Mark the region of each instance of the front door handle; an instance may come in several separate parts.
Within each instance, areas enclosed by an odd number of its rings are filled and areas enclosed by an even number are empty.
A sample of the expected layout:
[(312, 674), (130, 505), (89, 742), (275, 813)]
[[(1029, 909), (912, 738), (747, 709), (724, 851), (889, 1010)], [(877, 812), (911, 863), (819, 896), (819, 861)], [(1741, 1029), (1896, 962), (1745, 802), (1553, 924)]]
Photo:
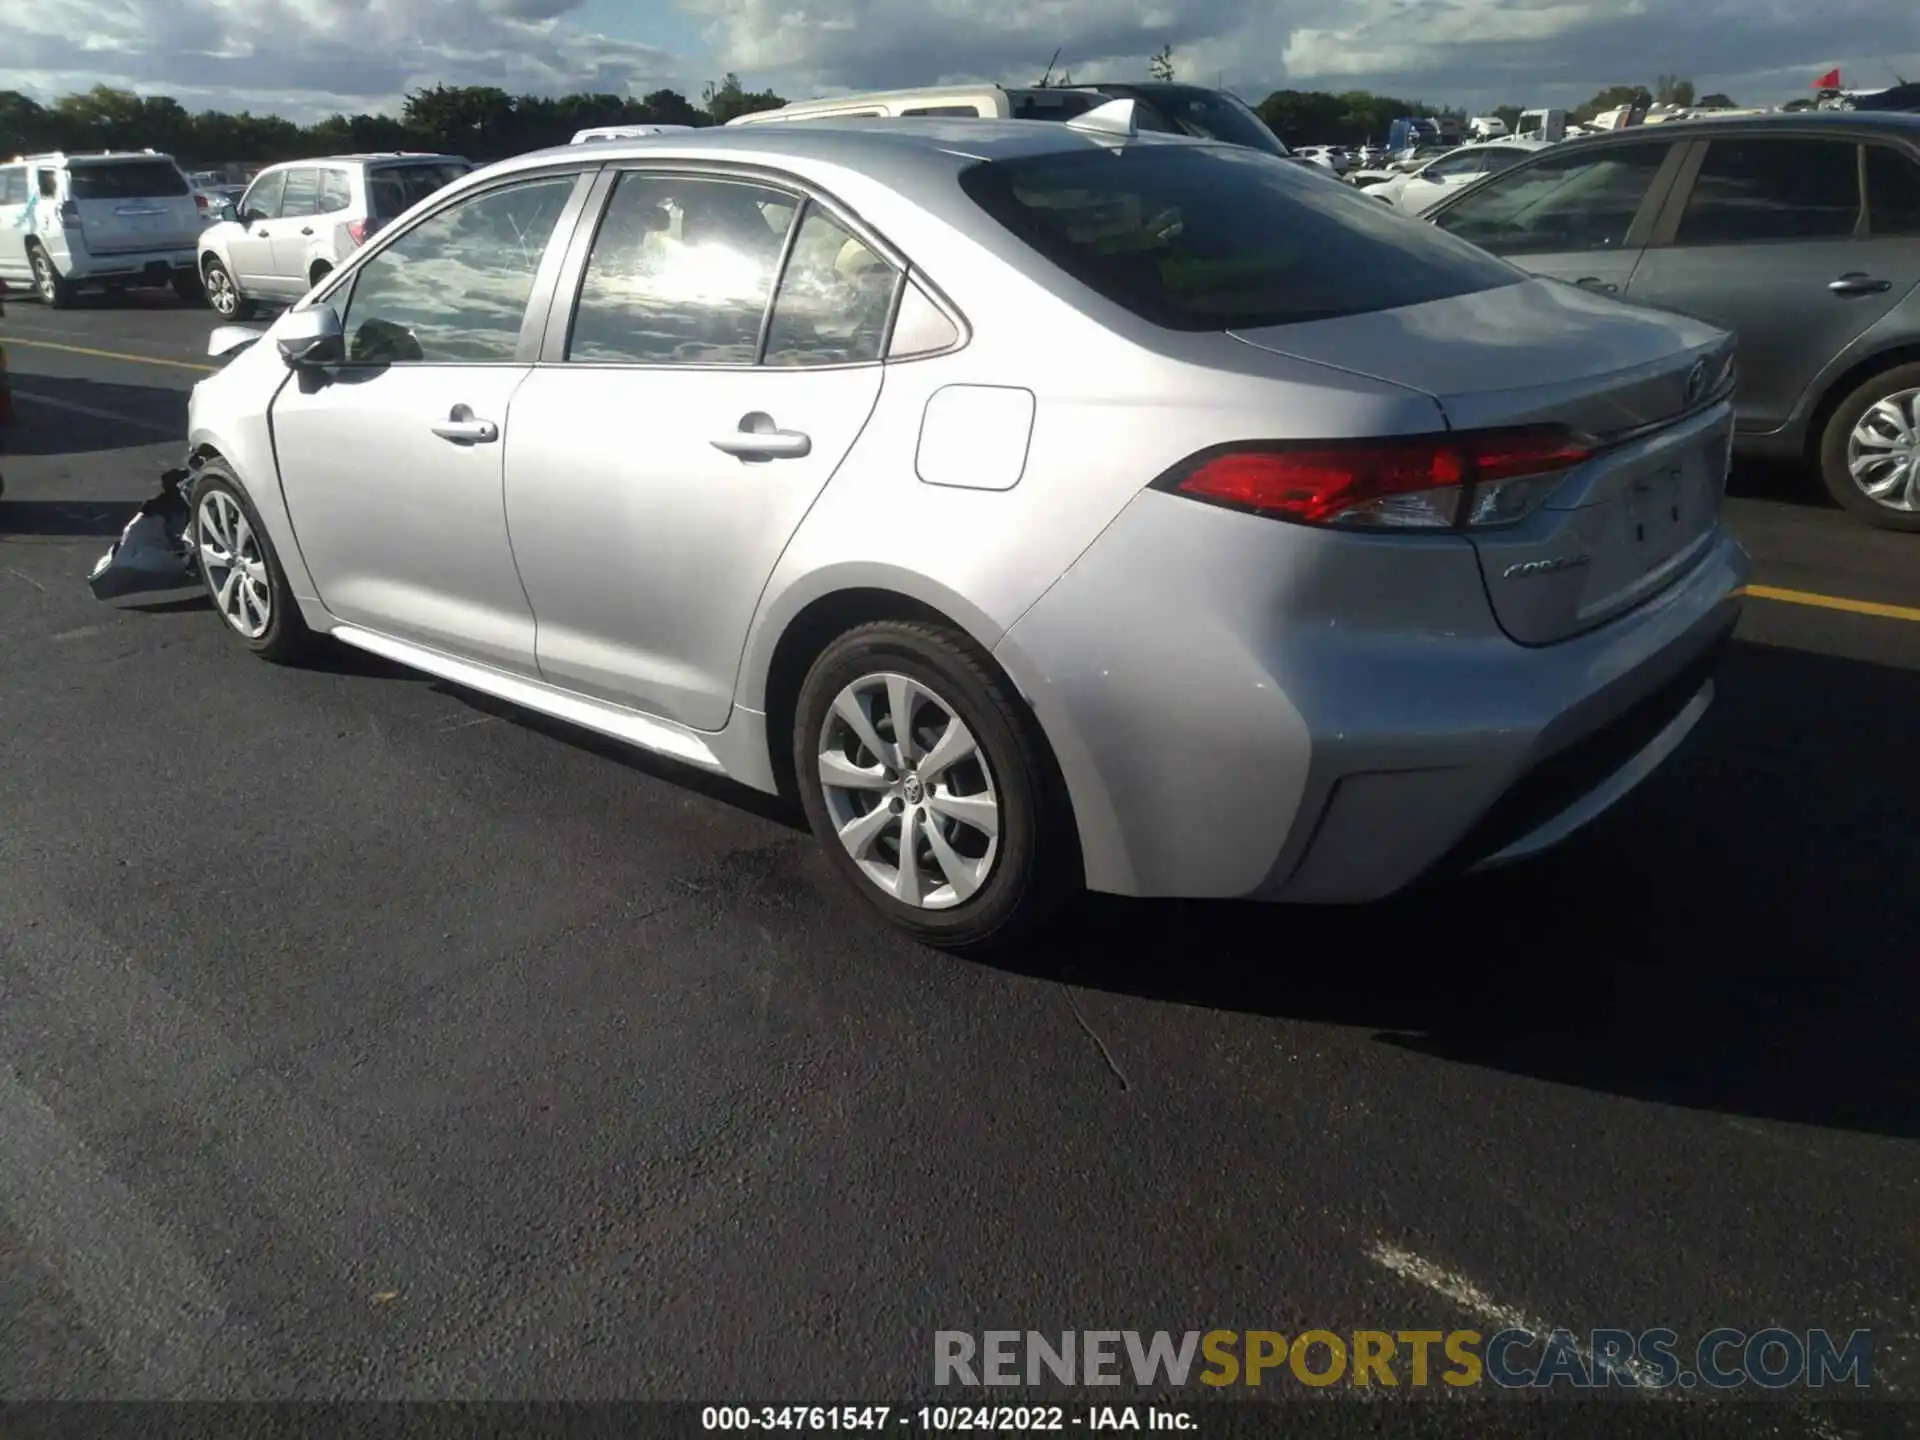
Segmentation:
[(1618, 284), (1605, 281), (1599, 277), (1590, 276), (1579, 279), (1574, 282), (1577, 286), (1600, 293), (1611, 294), (1618, 294)]
[(1859, 295), (1885, 292), (1891, 288), (1891, 282), (1875, 278), (1860, 272), (1849, 272), (1829, 283), (1828, 288), (1831, 292), (1840, 295)]
[(263, 228), (255, 232), (256, 238), (269, 238), (269, 232)]
[(310, 236), (314, 233), (312, 228), (310, 226), (301, 228), (300, 234), (304, 236)]
[(475, 418), (470, 407), (463, 405), (455, 405), (446, 420), (434, 424), (431, 431), (438, 437), (462, 444), (493, 443), (499, 439), (499, 429), (495, 422)]
[(712, 440), (711, 445), (721, 452), (749, 462), (803, 458), (811, 454), (811, 438), (805, 433), (780, 429), (768, 414), (755, 412), (743, 417), (737, 432)]

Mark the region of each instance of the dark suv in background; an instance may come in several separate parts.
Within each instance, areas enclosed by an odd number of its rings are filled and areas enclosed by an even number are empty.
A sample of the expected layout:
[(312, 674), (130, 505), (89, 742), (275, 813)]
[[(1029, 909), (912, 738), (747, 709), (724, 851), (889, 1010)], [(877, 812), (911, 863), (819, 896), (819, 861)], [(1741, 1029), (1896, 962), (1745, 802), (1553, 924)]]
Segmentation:
[(1426, 216), (1433, 223), (1527, 270), (1638, 303), (1692, 315), (1733, 332), (1738, 338), (1737, 453), (1813, 461), (1833, 498), (1868, 525), (1920, 533), (1920, 114), (1814, 112), (1666, 124), (1566, 142), (1444, 200)]

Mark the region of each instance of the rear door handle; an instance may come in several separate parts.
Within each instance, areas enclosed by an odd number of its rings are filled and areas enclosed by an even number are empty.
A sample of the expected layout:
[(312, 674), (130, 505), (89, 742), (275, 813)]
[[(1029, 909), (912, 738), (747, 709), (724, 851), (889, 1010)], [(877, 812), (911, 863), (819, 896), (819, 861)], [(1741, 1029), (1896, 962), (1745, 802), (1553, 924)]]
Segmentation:
[(811, 439), (806, 433), (779, 429), (770, 416), (756, 412), (743, 417), (738, 431), (711, 441), (712, 446), (723, 453), (748, 461), (803, 458), (811, 454)]
[(1849, 272), (1829, 283), (1828, 288), (1831, 292), (1840, 295), (1859, 295), (1885, 292), (1891, 288), (1891, 282), (1875, 278), (1860, 272)]
[(1604, 280), (1599, 277), (1591, 276), (1579, 279), (1574, 282), (1577, 286), (1591, 290), (1599, 293), (1614, 294), (1618, 293), (1618, 285)]
[(500, 430), (495, 422), (475, 418), (470, 408), (465, 405), (455, 405), (446, 420), (434, 424), (431, 431), (438, 437), (461, 444), (491, 443), (497, 441)]
[(301, 235), (306, 236), (310, 236), (314, 233), (312, 227), (303, 227), (300, 232)]

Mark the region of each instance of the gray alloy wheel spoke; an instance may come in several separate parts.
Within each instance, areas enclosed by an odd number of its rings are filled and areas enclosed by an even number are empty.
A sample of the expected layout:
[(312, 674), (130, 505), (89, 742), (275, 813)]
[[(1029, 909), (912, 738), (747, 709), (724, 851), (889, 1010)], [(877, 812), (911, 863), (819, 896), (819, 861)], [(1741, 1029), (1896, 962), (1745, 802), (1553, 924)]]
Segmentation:
[(950, 703), (924, 683), (895, 671), (863, 675), (836, 696), (819, 733), (817, 769), (824, 801), (841, 844), (869, 880), (892, 899), (916, 909), (939, 910), (959, 905), (976, 895), (990, 878), (1000, 850), (1001, 806), (992, 775), (975, 737)]
[(213, 490), (202, 499), (198, 508), (198, 550), (202, 570), (207, 578), (216, 608), (228, 625), (245, 638), (255, 641), (265, 634), (272, 621), (272, 595), (267, 566), (259, 542), (235, 500), (223, 491)]
[(1866, 497), (1891, 510), (1906, 513), (1920, 513), (1920, 388), (1889, 395), (1868, 408), (1856, 423), (1848, 438), (1847, 468), (1855, 484)]

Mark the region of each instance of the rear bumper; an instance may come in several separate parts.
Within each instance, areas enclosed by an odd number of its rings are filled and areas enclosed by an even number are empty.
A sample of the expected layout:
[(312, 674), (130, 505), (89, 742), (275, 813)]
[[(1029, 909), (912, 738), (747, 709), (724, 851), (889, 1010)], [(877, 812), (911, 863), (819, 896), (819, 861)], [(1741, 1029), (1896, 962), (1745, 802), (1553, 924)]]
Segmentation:
[(101, 255), (89, 253), (70, 255), (67, 265), (62, 267), (63, 276), (72, 283), (81, 284), (113, 280), (166, 284), (178, 273), (196, 274), (196, 250), (190, 246)]
[(1380, 899), (1434, 876), (1518, 860), (1560, 842), (1630, 791), (1679, 745), (1707, 707), (1711, 672), (1736, 623), (1750, 561), (1723, 529), (1685, 577), (1636, 610), (1561, 645), (1520, 647), (1497, 629), (1471, 548), (1464, 540), (1330, 536), (1156, 495), (1141, 497), (996, 648), (1053, 744), (1074, 803), (1091, 888), (1139, 896), (1349, 903)]

